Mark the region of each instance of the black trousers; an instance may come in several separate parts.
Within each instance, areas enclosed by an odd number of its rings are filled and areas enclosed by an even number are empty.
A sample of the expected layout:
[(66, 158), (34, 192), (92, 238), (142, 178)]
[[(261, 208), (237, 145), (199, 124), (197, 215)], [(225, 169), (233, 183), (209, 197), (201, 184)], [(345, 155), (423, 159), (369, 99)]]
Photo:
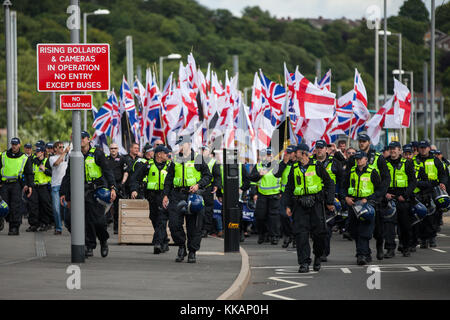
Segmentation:
[(22, 190), (21, 186), (19, 182), (14, 182), (10, 183), (4, 183), (0, 189), (0, 194), (3, 199), (8, 205), (9, 209), (9, 213), (6, 217), (6, 220), (9, 224), (9, 230), (11, 231), (12, 228), (19, 228), (21, 224), (22, 219), (21, 208), (21, 202)]
[[(88, 192), (85, 195), (85, 242), (87, 248), (95, 249), (97, 244), (96, 238), (101, 242), (107, 241), (109, 238), (109, 234), (107, 230), (107, 224), (104, 206), (99, 203), (95, 200), (93, 196), (93, 192)], [(72, 206), (76, 204), (72, 204)]]
[(413, 229), (411, 223), (412, 223), (410, 213), (411, 208), (411, 204), (407, 201), (405, 202), (397, 202), (397, 216), (398, 226), (399, 242), (403, 248), (408, 248), (414, 246), (413, 239)]
[(51, 195), (48, 185), (43, 185), (39, 186), (34, 186), (31, 197), (29, 198), (30, 210), (28, 220), (30, 225), (38, 227), (41, 225), (48, 225), (52, 222), (53, 218), (53, 213)]
[(380, 203), (375, 206), (375, 212), (376, 210), (374, 225), (373, 236), (376, 240), (376, 244), (377, 248), (383, 248), (384, 238), (385, 233), (384, 230), (384, 222), (381, 214), (380, 213), (381, 207)]
[[(401, 202), (397, 202), (397, 211), (393, 216), (388, 218), (384, 217), (383, 218), (382, 211), (380, 210), (384, 210), (387, 206), (387, 201), (383, 201), (382, 204), (383, 207), (378, 211), (377, 210), (378, 215), (381, 219), (382, 223), (382, 228), (384, 244), (384, 248), (387, 249), (394, 249), (396, 248), (396, 244), (395, 240), (396, 236), (397, 216), (398, 208), (399, 210), (398, 204)], [(379, 244), (378, 240), (377, 242), (377, 246)]]
[(178, 246), (186, 246), (186, 234), (183, 228), (184, 219), (186, 220), (187, 242), (187, 247), (190, 252), (194, 252), (199, 251), (202, 237), (202, 233), (201, 233), (203, 221), (204, 210), (196, 214), (186, 215), (182, 212), (178, 211), (177, 206), (180, 201), (187, 201), (188, 195), (187, 193), (176, 191), (178, 190), (172, 190), (169, 200), (168, 213), (169, 211), (169, 227), (173, 241)]
[(280, 213), (281, 231), (281, 235), (285, 237), (289, 237), (289, 238), (293, 237), (293, 227), (292, 218), (287, 216), (286, 214), (287, 198), (287, 193), (282, 193), (282, 196), (280, 200)]
[[(371, 255), (371, 250), (369, 245), (370, 239), (373, 237), (376, 221), (363, 221), (359, 220), (351, 207), (349, 209), (349, 231), (352, 237), (355, 241), (356, 247), (356, 252), (357, 256), (361, 255), (367, 257)], [(378, 215), (380, 214), (376, 214), (375, 217)]]
[(311, 250), (309, 240), (311, 234), (313, 241), (313, 254), (319, 257), (323, 255), (326, 235), (327, 235), (326, 226), (323, 203), (317, 200), (312, 208), (306, 208), (298, 204), (295, 207), (293, 213), (293, 231), (297, 245), (297, 256), (299, 265), (312, 263), (310, 258)]
[(169, 239), (166, 231), (168, 220), (168, 212), (162, 206), (162, 200), (163, 198), (162, 191), (154, 191), (146, 190), (146, 198), (149, 202), (150, 211), (149, 216), (150, 219), (154, 228), (153, 245), (162, 245), (169, 242)]
[(270, 237), (280, 237), (280, 194), (272, 195), (263, 195), (258, 192), (258, 198), (256, 204), (255, 213), (255, 217), (256, 225), (259, 235), (266, 234), (266, 228)]
[(203, 221), (203, 230), (206, 230), (209, 234), (213, 233), (214, 229), (215, 229), (213, 220), (214, 198), (214, 194), (210, 192), (212, 192), (212, 186), (205, 188), (204, 192), (202, 194), (203, 200), (204, 198), (205, 211)]

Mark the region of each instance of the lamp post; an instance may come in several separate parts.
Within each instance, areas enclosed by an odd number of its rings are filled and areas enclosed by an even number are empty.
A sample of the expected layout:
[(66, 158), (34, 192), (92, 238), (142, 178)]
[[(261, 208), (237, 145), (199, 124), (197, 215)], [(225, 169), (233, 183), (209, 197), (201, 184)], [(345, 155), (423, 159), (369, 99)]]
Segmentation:
[[(86, 44), (87, 42), (87, 17), (91, 15), (106, 15), (110, 14), (110, 11), (106, 9), (98, 9), (93, 12), (83, 13), (83, 43)], [(84, 131), (87, 131), (87, 110), (85, 110), (84, 113)]]
[(160, 88), (162, 89), (164, 84), (163, 83), (163, 61), (164, 59), (171, 60), (175, 60), (180, 59), (183, 57), (179, 54), (171, 53), (173, 54), (171, 54), (167, 56), (163, 56), (159, 57), (160, 76)]

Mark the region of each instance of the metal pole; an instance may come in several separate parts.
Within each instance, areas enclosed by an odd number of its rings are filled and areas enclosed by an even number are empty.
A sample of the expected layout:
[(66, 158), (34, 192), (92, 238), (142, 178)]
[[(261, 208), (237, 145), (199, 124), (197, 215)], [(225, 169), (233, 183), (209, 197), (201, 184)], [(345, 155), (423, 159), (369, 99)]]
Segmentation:
[(55, 92), (51, 92), (51, 107), (52, 113), (56, 113), (56, 94)]
[[(83, 13), (83, 43), (86, 44), (87, 42), (87, 19), (88, 13)], [(84, 116), (83, 114), (84, 119), (84, 123), (83, 130), (86, 131), (87, 131), (87, 110), (84, 110)]]
[[(70, 155), (70, 177), (71, 199), (71, 259), (72, 263), (84, 263), (85, 259), (85, 209), (84, 186), (84, 157), (81, 151), (81, 111), (72, 111), (72, 135), (73, 149)], [(70, 0), (70, 6), (67, 12), (76, 16), (75, 26), (70, 31), (70, 35), (71, 43), (79, 43), (80, 15), (79, 0)]]
[(132, 83), (134, 80), (133, 73), (134, 75), (133, 58), (133, 53), (132, 36), (126, 36), (126, 48), (127, 68), (127, 80), (130, 86), (131, 87), (132, 87)]
[(13, 81), (13, 121), (14, 125), (13, 134), (14, 136), (18, 136), (18, 86), (17, 63), (17, 16), (16, 11), (11, 11), (11, 21), (12, 43), (11, 47), (12, 51), (12, 56), (13, 63), (12, 61)]
[(160, 83), (159, 85), (162, 91), (163, 87), (163, 63), (164, 57), (159, 57), (159, 61), (160, 75), (160, 79), (159, 83)]
[(387, 0), (384, 0), (384, 48), (384, 96), (384, 105), (387, 101)]
[(379, 33), (379, 22), (378, 18), (375, 22), (375, 101), (375, 110), (378, 111), (379, 109)]
[(431, 113), (431, 143), (435, 145), (435, 0), (432, 0), (431, 3), (431, 85), (430, 91), (431, 103), (431, 109), (430, 107)]
[(410, 75), (411, 79), (411, 126), (410, 131), (411, 141), (415, 140), (414, 139), (414, 130), (416, 126), (414, 114), (416, 112), (415, 108), (414, 99), (414, 82), (413, 73), (412, 71)]
[(8, 148), (10, 148), (10, 142), (13, 137), (14, 124), (13, 111), (13, 82), (11, 50), (11, 28), (10, 9), (11, 3), (9, 0), (5, 0), (3, 4), (5, 11), (5, 30), (6, 62), (6, 96), (7, 118), (7, 140)]
[[(233, 55), (233, 70), (234, 76), (237, 76), (239, 72), (239, 56), (237, 55)], [(239, 89), (239, 80), (237, 83), (237, 89)]]
[(423, 73), (423, 99), (424, 119), (424, 140), (428, 140), (429, 137), (428, 132), (428, 66), (427, 62), (424, 62)]

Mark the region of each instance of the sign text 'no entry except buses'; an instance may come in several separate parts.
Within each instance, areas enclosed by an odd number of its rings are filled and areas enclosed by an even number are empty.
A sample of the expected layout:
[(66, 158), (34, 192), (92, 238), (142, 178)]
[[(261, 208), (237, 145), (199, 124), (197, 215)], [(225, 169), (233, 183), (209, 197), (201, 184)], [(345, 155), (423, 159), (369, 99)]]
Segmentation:
[(108, 91), (110, 88), (110, 55), (109, 44), (37, 44), (37, 88), (39, 92), (52, 91), (62, 92), (81, 91)]

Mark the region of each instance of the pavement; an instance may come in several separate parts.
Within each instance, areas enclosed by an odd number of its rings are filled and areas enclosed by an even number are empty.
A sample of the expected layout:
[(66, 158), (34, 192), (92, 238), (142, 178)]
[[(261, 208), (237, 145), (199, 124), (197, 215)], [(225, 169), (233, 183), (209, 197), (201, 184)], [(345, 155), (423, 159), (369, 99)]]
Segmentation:
[[(19, 236), (8, 236), (8, 223), (0, 234), (0, 299), (48, 299), (62, 300), (79, 299), (83, 300), (104, 299), (191, 300), (228, 300), (241, 298), (250, 278), (250, 268), (247, 254), (243, 249), (238, 253), (224, 253), (224, 239), (212, 237), (202, 238), (201, 249), (197, 253), (197, 263), (187, 263), (187, 256), (184, 262), (176, 263), (175, 258), (179, 247), (170, 246), (169, 252), (157, 255), (153, 254), (153, 246), (145, 245), (117, 245), (117, 237), (109, 227), (109, 255), (105, 258), (101, 257), (99, 244), (94, 251), (94, 257), (89, 257), (83, 264), (71, 265), (71, 244), (70, 235), (65, 229), (62, 235), (54, 235), (52, 231), (31, 233), (25, 232), (28, 225), (25, 221), (21, 226)], [(81, 289), (67, 289), (77, 283), (75, 279), (76, 274), (80, 274), (79, 282)]]

